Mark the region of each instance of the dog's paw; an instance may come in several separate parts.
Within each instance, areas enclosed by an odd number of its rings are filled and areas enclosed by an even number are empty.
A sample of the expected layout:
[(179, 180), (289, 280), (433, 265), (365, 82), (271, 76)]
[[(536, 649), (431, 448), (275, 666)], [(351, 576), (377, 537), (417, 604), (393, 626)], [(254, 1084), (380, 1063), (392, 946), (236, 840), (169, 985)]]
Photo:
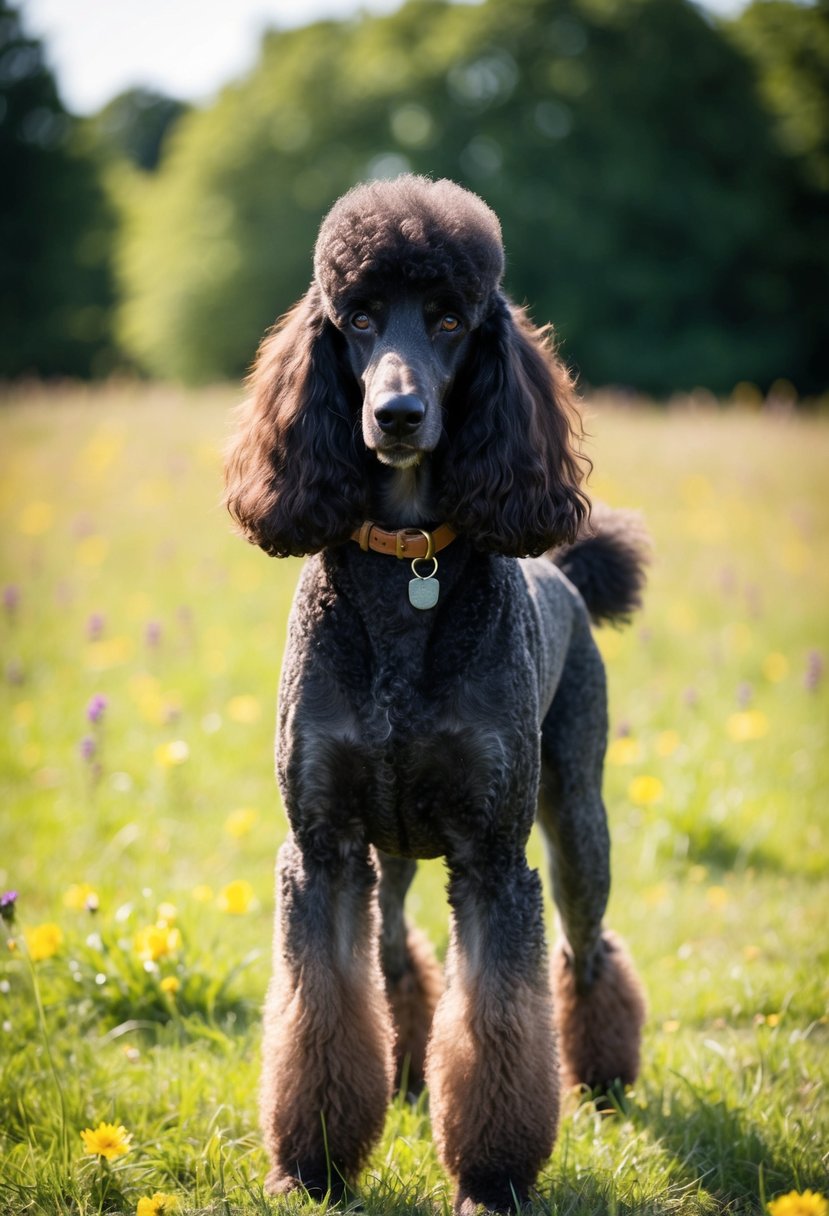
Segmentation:
[(593, 967), (590, 985), (577, 985), (572, 958), (560, 942), (553, 953), (551, 971), (554, 1000), (554, 1017), (558, 1034), (563, 1082), (567, 1086), (584, 1085), (593, 1090), (608, 1090), (614, 1083), (631, 1084), (638, 1075), (641, 1033), (646, 1013), (644, 992), (625, 944), (619, 936), (611, 932), (604, 932)]

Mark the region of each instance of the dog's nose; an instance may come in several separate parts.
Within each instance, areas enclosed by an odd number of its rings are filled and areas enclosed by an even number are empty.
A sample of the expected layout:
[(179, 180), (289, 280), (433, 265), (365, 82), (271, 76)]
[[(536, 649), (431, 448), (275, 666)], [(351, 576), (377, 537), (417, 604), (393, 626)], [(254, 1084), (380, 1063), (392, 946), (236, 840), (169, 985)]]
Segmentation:
[(381, 401), (374, 409), (374, 417), (381, 430), (388, 435), (401, 437), (413, 434), (423, 421), (426, 413), (425, 406), (417, 396), (410, 394), (393, 394)]

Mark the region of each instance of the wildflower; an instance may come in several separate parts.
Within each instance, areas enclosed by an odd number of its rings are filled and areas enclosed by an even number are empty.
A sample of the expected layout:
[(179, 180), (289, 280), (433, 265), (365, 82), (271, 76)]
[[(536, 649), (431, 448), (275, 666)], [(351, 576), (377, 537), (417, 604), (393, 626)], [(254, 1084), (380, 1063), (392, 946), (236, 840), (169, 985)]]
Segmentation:
[(175, 740), (158, 746), (155, 750), (154, 755), (156, 763), (163, 768), (173, 768), (185, 763), (189, 757), (190, 753), (188, 744), (183, 740)]
[(234, 915), (242, 915), (248, 911), (253, 901), (253, 889), (250, 883), (244, 880), (235, 880), (226, 885), (219, 894), (217, 903), (220, 909), (225, 912)]
[(18, 892), (13, 890), (9, 890), (0, 895), (0, 918), (8, 927), (14, 924)]
[(744, 681), (738, 686), (736, 698), (738, 706), (742, 709), (746, 709), (751, 702), (753, 695), (753, 689), (750, 683)]
[(230, 813), (225, 820), (224, 827), (225, 833), (235, 839), (238, 839), (250, 833), (258, 818), (258, 812), (251, 808), (238, 808)]
[(145, 641), (149, 648), (156, 648), (159, 644), (161, 640), (162, 629), (160, 623), (156, 621), (149, 621), (145, 630)]
[(208, 884), (197, 884), (191, 891), (192, 898), (198, 902), (205, 903), (212, 901), (213, 897), (213, 890)]
[(664, 1033), (675, 1033), (679, 1030), (680, 1026), (679, 1020), (673, 1019), (669, 1019), (662, 1023), (662, 1029)]
[(157, 912), (157, 924), (171, 926), (176, 920), (178, 914), (176, 906), (167, 900), (158, 905)]
[(41, 535), (48, 531), (53, 522), (54, 512), (52, 505), (44, 501), (34, 501), (24, 507), (19, 517), (19, 530), (24, 535), (32, 537)]
[(136, 1211), (136, 1216), (166, 1216), (178, 1210), (178, 1202), (177, 1197), (157, 1191), (150, 1197), (143, 1197), (139, 1199)]
[(102, 718), (108, 704), (107, 698), (101, 694), (95, 694), (88, 704), (86, 712), (87, 719), (93, 724), (97, 724)]
[(147, 962), (155, 962), (160, 958), (179, 950), (181, 943), (181, 935), (179, 930), (163, 924), (156, 924), (147, 926), (137, 931), (134, 937), (134, 949), (140, 960)]
[(628, 788), (628, 796), (635, 805), (642, 806), (650, 805), (661, 800), (664, 793), (664, 787), (662, 782), (659, 778), (649, 775), (640, 775), (633, 779)]
[(629, 765), (638, 762), (642, 757), (642, 747), (638, 740), (630, 736), (625, 735), (613, 740), (607, 749), (607, 763), (617, 765)]
[(770, 1216), (829, 1216), (829, 1201), (820, 1193), (807, 1189), (801, 1193), (794, 1191), (780, 1196), (766, 1205)]
[(738, 742), (755, 741), (765, 736), (769, 729), (769, 722), (767, 716), (760, 710), (746, 710), (729, 715), (726, 725), (726, 731), (732, 740)]
[(9, 617), (14, 617), (18, 608), (20, 597), (20, 593), (18, 587), (14, 585), (9, 585), (3, 588), (3, 605), (5, 610)]
[(771, 652), (765, 658), (762, 665), (763, 676), (771, 683), (779, 683), (785, 678), (789, 670), (789, 662), (785, 655), (779, 652)]
[(177, 977), (172, 975), (163, 978), (160, 982), (160, 987), (162, 991), (170, 997), (174, 997), (180, 989), (180, 982)]
[(822, 656), (820, 652), (816, 650), (810, 650), (807, 661), (807, 668), (804, 679), (804, 684), (808, 692), (814, 692), (818, 687), (822, 677), (824, 665)]
[(680, 735), (676, 730), (668, 729), (659, 733), (656, 742), (656, 749), (657, 755), (664, 758), (673, 754), (680, 745)]
[(26, 931), (25, 938), (30, 957), (35, 962), (50, 958), (57, 953), (63, 942), (63, 933), (59, 925), (49, 922), (34, 927)]
[(97, 741), (91, 736), (84, 736), (81, 740), (78, 746), (80, 755), (84, 761), (89, 762), (94, 758), (97, 750)]
[(97, 893), (89, 883), (77, 883), (71, 885), (64, 894), (63, 903), (66, 908), (77, 911), (87, 911), (94, 912), (98, 910), (99, 900)]
[(708, 906), (716, 910), (720, 910), (726, 906), (729, 898), (728, 893), (723, 886), (715, 885), (708, 888), (706, 892), (706, 902)]
[(110, 1161), (129, 1152), (130, 1148), (131, 1133), (127, 1132), (124, 1126), (100, 1122), (96, 1129), (87, 1128), (80, 1132), (84, 1145), (84, 1152), (90, 1155), (97, 1155)]
[(238, 695), (231, 698), (228, 702), (226, 708), (227, 715), (234, 722), (246, 725), (254, 724), (259, 720), (261, 713), (260, 701), (252, 695)]
[(88, 640), (92, 642), (100, 640), (105, 628), (105, 617), (100, 613), (95, 612), (88, 617), (86, 625), (86, 635)]

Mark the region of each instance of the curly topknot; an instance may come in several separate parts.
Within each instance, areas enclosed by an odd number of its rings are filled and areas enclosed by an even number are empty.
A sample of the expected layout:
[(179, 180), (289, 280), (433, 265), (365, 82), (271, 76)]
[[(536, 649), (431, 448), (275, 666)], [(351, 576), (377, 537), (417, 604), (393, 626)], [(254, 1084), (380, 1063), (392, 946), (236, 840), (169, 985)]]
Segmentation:
[(471, 311), (473, 327), (487, 315), (504, 273), (504, 256), (499, 219), (479, 197), (447, 179), (435, 181), (410, 173), (390, 181), (382, 180), (356, 186), (336, 203), (322, 223), (315, 250), (315, 276), (328, 314), (335, 320), (350, 292), (358, 287), (364, 295), (374, 282), (379, 285), (402, 277), (416, 284), (437, 281), (459, 294)]

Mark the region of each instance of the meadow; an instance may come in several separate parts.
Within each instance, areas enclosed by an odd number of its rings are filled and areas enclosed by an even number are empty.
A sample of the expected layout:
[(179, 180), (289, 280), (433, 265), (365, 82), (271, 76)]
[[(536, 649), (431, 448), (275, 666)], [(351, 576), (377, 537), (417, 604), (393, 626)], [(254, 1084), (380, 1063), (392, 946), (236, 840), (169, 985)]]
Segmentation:
[[(220, 500), (220, 449), (230, 424), (231, 388), (188, 393), (144, 384), (11, 393), (0, 408), (0, 467), (2, 697), (0, 871), (6, 921), (0, 940), (0, 1212), (14, 1214), (311, 1213), (319, 1209), (299, 1195), (275, 1204), (262, 1194), (265, 1161), (256, 1125), (259, 1013), (269, 972), (273, 857), (285, 831), (271, 760), (276, 692), (285, 624), (299, 563), (271, 560), (234, 537)], [(596, 399), (587, 406), (595, 497), (643, 510), (655, 543), (646, 606), (629, 629), (598, 634), (610, 676), (611, 732), (605, 788), (614, 846), (614, 884), (608, 922), (627, 936), (647, 988), (650, 1006), (641, 1078), (616, 1104), (603, 1109), (575, 1091), (567, 1095), (559, 1140), (540, 1180), (534, 1215), (761, 1213), (781, 1193), (829, 1190), (829, 816), (829, 677), (824, 669), (829, 649), (829, 421), (821, 416), (681, 405), (667, 410)], [(427, 1097), (396, 1102), (360, 1185), (366, 1214), (449, 1213), (449, 1190), (430, 1143)], [(410, 914), (445, 950), (447, 922), (442, 865), (423, 864), (410, 899)], [(102, 1122), (115, 1127), (108, 1145), (94, 1135)]]

